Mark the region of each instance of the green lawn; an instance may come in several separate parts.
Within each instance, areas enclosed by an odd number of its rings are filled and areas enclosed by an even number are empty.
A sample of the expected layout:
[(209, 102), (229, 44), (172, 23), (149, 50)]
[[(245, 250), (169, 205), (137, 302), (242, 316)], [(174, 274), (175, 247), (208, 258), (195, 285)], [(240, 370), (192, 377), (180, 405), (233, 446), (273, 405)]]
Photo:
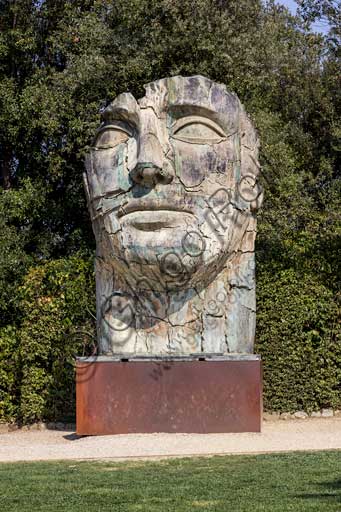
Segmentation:
[(341, 452), (319, 452), (250, 456), (229, 456), (209, 458), (179, 459), (155, 462), (55, 462), (0, 464), (0, 510), (4, 512), (25, 511), (68, 511), (72, 512), (107, 511), (179, 512), (200, 511), (233, 512), (337, 511), (341, 512)]

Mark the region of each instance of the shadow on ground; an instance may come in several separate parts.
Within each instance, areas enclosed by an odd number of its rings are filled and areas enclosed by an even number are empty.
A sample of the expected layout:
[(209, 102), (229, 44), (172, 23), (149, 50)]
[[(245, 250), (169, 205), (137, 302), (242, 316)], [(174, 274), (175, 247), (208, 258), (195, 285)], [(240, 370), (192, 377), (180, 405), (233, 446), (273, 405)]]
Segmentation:
[(297, 498), (310, 499), (314, 498), (320, 500), (321, 500), (325, 503), (326, 501), (341, 502), (341, 479), (339, 479), (330, 482), (326, 482), (318, 484), (321, 488), (321, 492), (307, 493), (296, 495)]
[(88, 436), (83, 435), (79, 435), (75, 433), (69, 433), (71, 434), (64, 435), (63, 438), (69, 441), (74, 441)]

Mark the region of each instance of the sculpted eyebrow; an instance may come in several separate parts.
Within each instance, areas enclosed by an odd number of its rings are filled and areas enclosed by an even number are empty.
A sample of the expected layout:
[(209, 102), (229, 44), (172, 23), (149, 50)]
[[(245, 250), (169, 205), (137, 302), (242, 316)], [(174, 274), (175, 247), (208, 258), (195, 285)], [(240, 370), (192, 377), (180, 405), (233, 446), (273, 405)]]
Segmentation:
[(205, 117), (217, 123), (222, 129), (224, 128), (221, 123), (220, 117), (218, 112), (212, 109), (200, 105), (192, 104), (176, 104), (169, 107), (168, 111), (175, 119), (179, 119), (183, 117), (194, 115)]
[(114, 107), (104, 111), (102, 115), (102, 119), (106, 124), (112, 122), (119, 121), (124, 122), (131, 126), (133, 126), (136, 130), (138, 127), (138, 117), (136, 113), (123, 108), (118, 107)]
[(105, 123), (100, 126), (96, 133), (96, 138), (103, 132), (109, 129), (115, 129), (127, 132), (129, 136), (133, 136), (133, 132), (134, 132), (130, 123), (116, 119), (115, 120), (109, 121)]

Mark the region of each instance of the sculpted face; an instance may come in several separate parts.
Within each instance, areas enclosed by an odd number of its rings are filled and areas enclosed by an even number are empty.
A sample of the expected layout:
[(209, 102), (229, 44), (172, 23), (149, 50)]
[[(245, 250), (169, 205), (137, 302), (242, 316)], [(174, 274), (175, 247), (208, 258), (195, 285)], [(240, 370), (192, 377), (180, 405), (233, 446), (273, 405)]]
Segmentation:
[[(189, 78), (175, 77), (157, 81), (147, 85), (145, 97), (137, 101), (129, 92), (119, 95), (103, 112), (103, 123), (97, 133), (87, 164), (89, 191), (94, 221), (100, 224), (101, 239), (98, 243), (104, 244), (113, 261), (140, 286), (159, 286), (161, 276), (165, 287), (178, 287), (185, 271), (186, 286), (207, 280), (220, 271), (229, 255), (236, 250), (248, 226), (250, 218), (250, 204), (238, 188), (242, 174), (242, 138), (249, 122), (237, 97), (226, 91), (225, 87), (199, 76)], [(255, 134), (248, 133), (249, 152), (254, 151), (257, 145)], [(221, 212), (218, 220), (210, 214), (212, 210)], [(255, 162), (247, 162), (255, 175)]]
[[(255, 180), (258, 172), (258, 141), (255, 131), (238, 98), (223, 86), (201, 76), (185, 77), (176, 76), (147, 84), (145, 96), (137, 101), (130, 93), (120, 94), (102, 113), (102, 122), (86, 161), (85, 185), (97, 244), (97, 309), (100, 346), (102, 353), (120, 352), (173, 353), (251, 351), (254, 333), (255, 304), (253, 254), (256, 231), (255, 212), (261, 201)], [(218, 320), (213, 328), (212, 318)]]

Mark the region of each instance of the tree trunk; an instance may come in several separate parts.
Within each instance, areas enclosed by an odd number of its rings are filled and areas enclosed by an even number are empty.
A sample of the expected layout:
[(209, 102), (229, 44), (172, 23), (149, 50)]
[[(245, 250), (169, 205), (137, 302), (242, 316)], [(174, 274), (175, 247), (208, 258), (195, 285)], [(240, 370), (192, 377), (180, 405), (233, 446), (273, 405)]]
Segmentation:
[(11, 185), (11, 177), (10, 173), (11, 163), (11, 150), (8, 148), (4, 148), (2, 152), (1, 159), (1, 171), (2, 185), (5, 190), (6, 190), (10, 189)]

